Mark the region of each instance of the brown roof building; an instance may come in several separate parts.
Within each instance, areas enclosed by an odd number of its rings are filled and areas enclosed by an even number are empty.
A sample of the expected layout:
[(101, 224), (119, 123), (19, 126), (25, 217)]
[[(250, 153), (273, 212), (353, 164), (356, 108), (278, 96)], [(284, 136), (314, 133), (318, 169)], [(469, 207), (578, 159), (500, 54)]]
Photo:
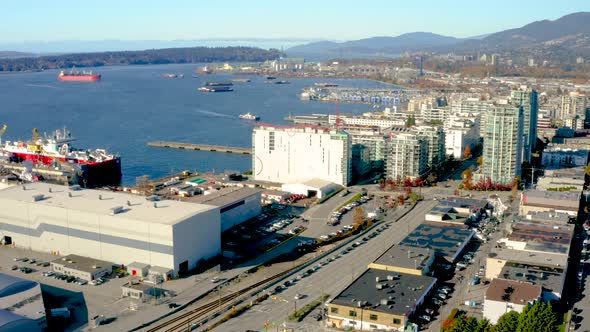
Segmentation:
[(489, 287), (485, 294), (483, 316), (491, 322), (489, 323), (496, 324), (501, 316), (509, 311), (515, 311), (521, 313), (526, 306), (540, 300), (542, 291), (541, 286), (528, 283), (496, 278), (491, 282)]

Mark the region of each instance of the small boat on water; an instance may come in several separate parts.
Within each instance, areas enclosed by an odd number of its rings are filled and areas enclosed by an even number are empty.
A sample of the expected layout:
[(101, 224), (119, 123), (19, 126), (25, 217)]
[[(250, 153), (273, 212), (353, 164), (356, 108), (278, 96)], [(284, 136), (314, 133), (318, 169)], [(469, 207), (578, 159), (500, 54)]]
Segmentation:
[(254, 121), (256, 121), (260, 120), (260, 117), (252, 114), (249, 112), (248, 112), (244, 114), (240, 114), (239, 117), (242, 119)]
[(229, 92), (233, 91), (233, 88), (229, 86), (206, 86), (198, 89), (198, 91), (205, 92)]
[(290, 82), (288, 81), (282, 80), (278, 80), (280, 81), (267, 81), (267, 83), (272, 84), (290, 84)]
[(163, 76), (167, 78), (182, 78), (180, 79), (184, 78), (184, 75), (182, 74), (169, 73), (165, 73)]
[(318, 87), (337, 87), (338, 85), (339, 84), (328, 82), (321, 82), (313, 84)]
[(246, 78), (235, 78), (231, 80), (234, 82), (245, 83), (251, 82), (251, 80)]
[(277, 78), (273, 76), (267, 76), (266, 79), (269, 80), (274, 80)]
[(212, 86), (216, 87), (221, 86), (233, 86), (233, 83), (231, 82), (206, 82), (205, 85), (208, 86)]

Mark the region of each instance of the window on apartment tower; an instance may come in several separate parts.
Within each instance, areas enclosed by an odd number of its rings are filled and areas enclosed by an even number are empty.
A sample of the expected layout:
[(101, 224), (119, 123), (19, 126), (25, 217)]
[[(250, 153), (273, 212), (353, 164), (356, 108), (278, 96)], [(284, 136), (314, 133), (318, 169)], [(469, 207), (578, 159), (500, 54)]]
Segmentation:
[(356, 311), (352, 310), (349, 311), (349, 316), (352, 317), (356, 317), (357, 315)]
[(335, 307), (331, 307), (330, 310), (331, 313), (337, 314), (339, 310), (337, 310), (339, 309)]

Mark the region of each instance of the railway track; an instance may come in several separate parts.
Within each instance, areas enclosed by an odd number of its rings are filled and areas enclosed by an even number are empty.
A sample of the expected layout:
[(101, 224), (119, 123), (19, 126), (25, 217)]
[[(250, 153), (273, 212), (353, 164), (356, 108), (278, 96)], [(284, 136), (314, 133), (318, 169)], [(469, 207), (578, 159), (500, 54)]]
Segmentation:
[(249, 286), (245, 288), (222, 297), (221, 299), (217, 299), (193, 309), (158, 325), (150, 329), (146, 330), (146, 332), (170, 332), (191, 331), (193, 325), (200, 323), (206, 316), (223, 307), (249, 292), (262, 287), (300, 268), (300, 264), (292, 268), (279, 273)]

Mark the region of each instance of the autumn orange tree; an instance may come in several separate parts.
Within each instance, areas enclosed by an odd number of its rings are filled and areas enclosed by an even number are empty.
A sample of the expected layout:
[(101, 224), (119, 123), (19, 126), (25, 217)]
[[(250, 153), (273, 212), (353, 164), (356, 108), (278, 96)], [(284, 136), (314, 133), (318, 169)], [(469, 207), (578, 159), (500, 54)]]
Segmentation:
[(467, 159), (471, 158), (472, 155), (470, 145), (467, 145), (464, 151), (464, 158)]

